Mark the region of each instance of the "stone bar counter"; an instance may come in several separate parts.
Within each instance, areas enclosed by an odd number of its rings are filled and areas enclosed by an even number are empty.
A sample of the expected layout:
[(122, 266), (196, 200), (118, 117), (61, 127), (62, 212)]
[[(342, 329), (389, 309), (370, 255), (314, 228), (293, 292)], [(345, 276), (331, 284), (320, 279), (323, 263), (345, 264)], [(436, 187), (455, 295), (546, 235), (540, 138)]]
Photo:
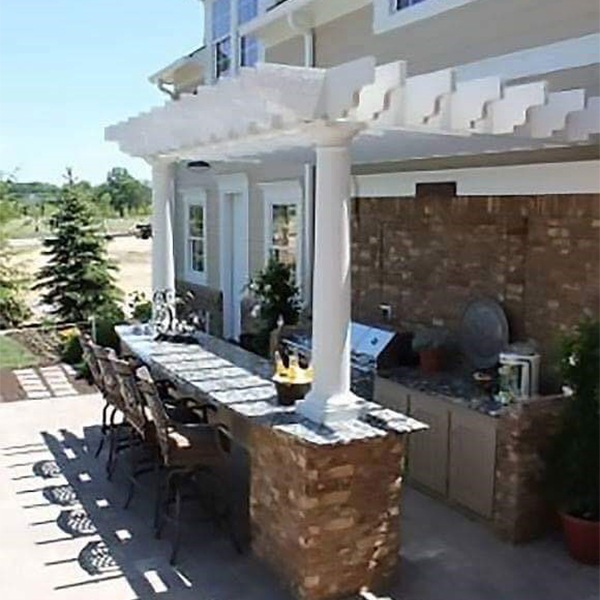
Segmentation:
[(159, 376), (169, 378), (183, 393), (213, 404), (217, 410), (216, 419), (229, 427), (233, 440), (248, 452), (250, 469), (249, 505), (252, 550), (276, 571), (300, 598), (311, 600), (337, 598), (358, 592), (361, 588), (378, 589), (392, 575), (399, 557), (399, 514), (403, 459), (408, 435), (427, 428), (425, 424), (372, 402), (365, 402), (364, 417), (328, 426), (317, 425), (299, 415), (293, 407), (278, 406), (269, 362), (223, 340), (202, 334), (197, 337), (199, 343), (186, 345), (155, 341), (131, 325), (116, 328), (124, 351), (141, 359)]

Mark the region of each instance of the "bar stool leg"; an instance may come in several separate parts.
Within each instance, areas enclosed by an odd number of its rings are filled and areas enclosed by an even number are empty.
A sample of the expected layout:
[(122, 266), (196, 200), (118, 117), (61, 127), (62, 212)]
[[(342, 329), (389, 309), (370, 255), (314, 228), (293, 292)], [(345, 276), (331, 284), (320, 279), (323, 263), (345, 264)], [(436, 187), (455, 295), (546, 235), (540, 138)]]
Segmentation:
[(170, 560), (171, 565), (175, 564), (176, 561), (180, 543), (180, 527), (181, 505), (181, 492), (180, 488), (176, 484), (175, 489), (175, 513), (174, 517), (175, 523), (175, 533)]
[(115, 424), (115, 418), (118, 409), (114, 408), (110, 416), (109, 423), (109, 454), (107, 459), (106, 468), (107, 479), (111, 481), (114, 469), (115, 452), (117, 432), (117, 428)]
[(155, 468), (155, 497), (154, 520), (154, 533), (156, 537), (159, 530), (162, 505), (163, 472), (160, 463), (160, 458), (159, 456)]
[(102, 412), (102, 421), (101, 430), (102, 436), (99, 443), (94, 455), (94, 458), (98, 458), (103, 448), (108, 429), (107, 420), (107, 414), (110, 404), (106, 402)]
[(128, 433), (128, 438), (130, 458), (130, 477), (128, 493), (123, 508), (126, 509), (128, 508), (132, 500), (135, 491), (136, 463), (136, 447), (134, 441), (134, 436), (131, 428)]

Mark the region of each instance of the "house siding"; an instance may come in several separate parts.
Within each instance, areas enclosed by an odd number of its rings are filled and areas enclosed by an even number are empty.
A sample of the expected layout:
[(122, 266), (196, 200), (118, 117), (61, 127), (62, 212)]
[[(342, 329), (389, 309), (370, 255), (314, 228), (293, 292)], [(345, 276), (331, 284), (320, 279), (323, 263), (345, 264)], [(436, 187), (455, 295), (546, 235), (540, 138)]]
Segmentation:
[[(410, 75), (419, 74), (513, 52), (519, 50), (548, 44), (597, 32), (599, 9), (596, 0), (573, 0), (566, 11), (564, 3), (539, 0), (522, 5), (520, 1), (510, 0), (501, 2), (477, 2), (449, 12), (380, 34), (373, 32), (373, 9), (371, 5), (347, 14), (315, 29), (315, 60), (318, 67), (330, 67), (368, 55), (375, 56), (378, 65), (401, 59), (407, 61)], [(267, 49), (265, 58), (270, 62), (299, 65), (303, 60), (302, 37), (294, 37)], [(519, 19), (513, 18), (518, 11)]]

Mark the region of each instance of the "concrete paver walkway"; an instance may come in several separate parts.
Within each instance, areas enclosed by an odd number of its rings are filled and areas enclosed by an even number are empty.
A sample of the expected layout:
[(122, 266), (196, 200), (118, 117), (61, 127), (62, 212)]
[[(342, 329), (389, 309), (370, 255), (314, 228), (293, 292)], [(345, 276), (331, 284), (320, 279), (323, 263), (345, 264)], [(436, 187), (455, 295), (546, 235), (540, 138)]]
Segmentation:
[[(271, 572), (250, 555), (238, 556), (226, 535), (211, 524), (196, 522), (193, 527), (187, 526), (177, 569), (168, 564), (169, 542), (152, 537), (152, 492), (138, 493), (128, 511), (121, 508), (127, 491), (123, 477), (116, 474), (113, 482), (107, 482), (104, 473), (104, 455), (97, 461), (92, 456), (98, 440), (101, 400), (97, 395), (0, 404), (0, 572), (1, 600), (128, 600), (160, 597), (166, 600), (293, 600)], [(388, 595), (393, 600), (587, 600), (598, 599), (598, 569), (574, 564), (555, 538), (516, 548), (498, 541), (485, 527), (409, 488), (403, 496), (403, 550), (397, 581)]]

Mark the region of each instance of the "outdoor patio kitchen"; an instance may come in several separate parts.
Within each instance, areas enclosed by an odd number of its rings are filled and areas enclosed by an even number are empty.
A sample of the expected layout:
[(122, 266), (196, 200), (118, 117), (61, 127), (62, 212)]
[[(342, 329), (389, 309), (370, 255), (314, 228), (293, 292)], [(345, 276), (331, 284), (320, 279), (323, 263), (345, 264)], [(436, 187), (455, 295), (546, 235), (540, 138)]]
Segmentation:
[[(555, 399), (538, 399), (538, 357), (535, 345), (512, 345), (506, 315), (498, 303), (480, 298), (466, 307), (460, 327), (454, 330), (463, 356), (443, 377), (429, 378), (415, 370), (415, 350), (420, 350), (420, 369), (433, 371), (439, 332), (395, 327), (366, 330), (351, 326), (352, 313), (361, 310), (352, 281), (361, 260), (354, 262), (351, 235), (356, 229), (352, 166), (374, 151), (381, 159), (403, 147), (407, 156), (432, 157), (444, 144), (475, 153), (509, 148), (518, 125), (520, 147), (553, 143), (541, 134), (575, 126), (561, 115), (572, 109), (569, 97), (556, 98), (557, 109), (535, 111), (536, 123), (528, 123), (532, 108), (545, 99), (546, 89), (542, 82), (513, 87), (506, 94), (500, 77), (457, 84), (451, 69), (409, 78), (403, 61), (378, 66), (370, 56), (325, 70), (262, 63), (226, 80), (107, 129), (106, 136), (131, 155), (144, 157), (153, 167), (153, 286), (155, 297), (153, 325), (118, 329), (123, 349), (150, 369), (153, 377), (172, 381), (197, 401), (206, 403), (210, 422), (226, 429), (231, 440), (231, 460), (245, 466), (248, 489), (251, 548), (274, 568), (301, 598), (319, 600), (376, 588), (394, 572), (398, 554), (399, 496), (406, 453), (412, 480), (494, 522), (499, 531), (516, 542), (538, 534), (546, 515), (535, 487), (540, 471), (539, 438), (551, 430)], [(207, 334), (193, 334), (196, 343), (187, 344), (176, 329), (176, 277), (174, 225), (177, 163), (210, 165), (256, 160), (315, 165), (311, 327), (294, 341), (305, 349), (303, 361), (293, 353), (287, 364), (272, 363)], [(221, 261), (229, 261), (237, 242), (253, 243), (247, 224), (247, 175), (229, 176), (219, 209), (224, 216)], [(223, 292), (244, 288), (250, 275), (246, 249), (220, 272)], [(354, 366), (378, 368), (374, 401), (359, 397), (350, 384), (354, 349)], [(241, 333), (240, 303), (228, 303), (223, 296), (223, 335), (236, 339)], [(300, 382), (312, 385), (291, 404), (281, 390)], [(586, 138), (591, 116), (584, 111), (572, 135)], [(373, 273), (384, 269), (382, 261), (366, 261)], [(393, 296), (399, 302), (410, 290), (408, 285)], [(395, 316), (382, 302), (381, 314)], [(245, 514), (242, 501), (233, 514)], [(387, 214), (395, 215), (401, 201)]]

